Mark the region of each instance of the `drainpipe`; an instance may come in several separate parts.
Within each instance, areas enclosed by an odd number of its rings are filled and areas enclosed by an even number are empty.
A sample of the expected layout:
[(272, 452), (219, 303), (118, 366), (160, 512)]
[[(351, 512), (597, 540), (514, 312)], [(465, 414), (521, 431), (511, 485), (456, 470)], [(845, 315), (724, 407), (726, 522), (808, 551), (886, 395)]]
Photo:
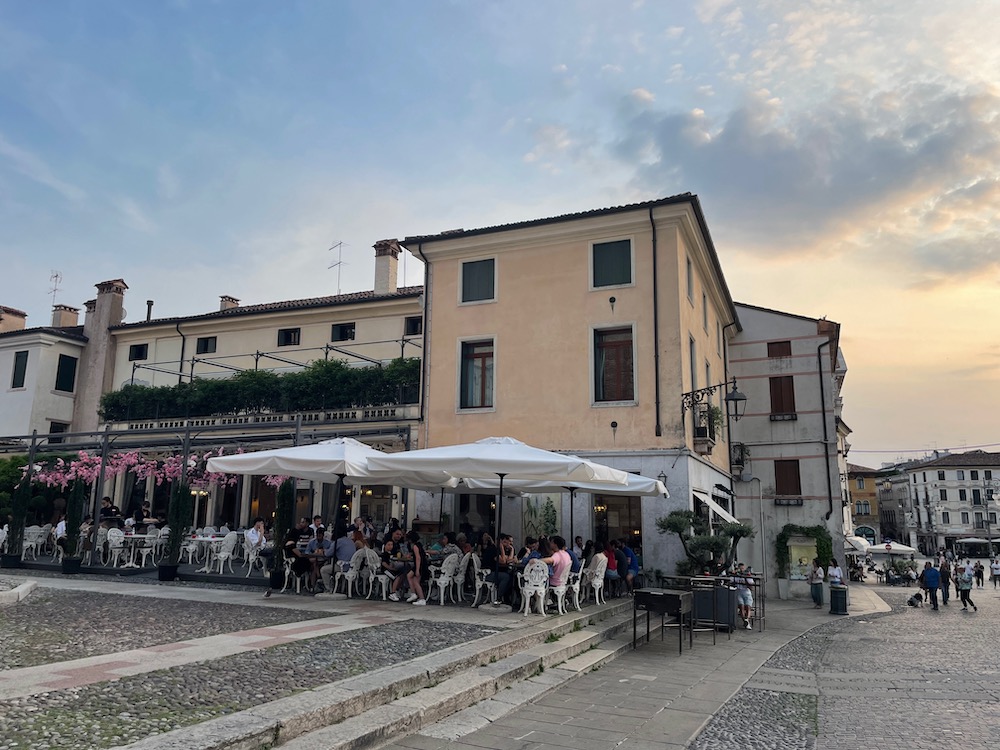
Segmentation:
[[(726, 411), (727, 445), (729, 454), (728, 461), (728, 465), (730, 477), (730, 489), (735, 493), (732, 459), (733, 454), (732, 447), (732, 422), (727, 406)], [(720, 343), (722, 349), (724, 364), (724, 375), (723, 382), (728, 384), (729, 380), (728, 359), (728, 350), (725, 333), (728, 328), (736, 325), (735, 321), (723, 326), (721, 334), (722, 340)], [(725, 394), (725, 388), (723, 388), (723, 394)]]
[[(425, 393), (428, 362), (428, 334), (429, 318), (427, 311), (430, 302), (428, 281), (430, 264), (423, 252), (422, 253), (422, 242), (417, 244), (417, 252), (425, 264), (423, 291), (424, 301), (422, 313), (423, 323), (422, 340), (421, 375), (418, 422), (423, 425), (424, 415)], [(407, 436), (407, 446), (409, 440)]]
[(825, 393), (825, 389), (823, 373), (823, 364), (821, 348), (830, 346), (831, 342), (828, 338), (817, 347), (817, 357), (818, 371), (821, 400), (821, 412), (823, 427), (823, 442), (825, 458), (826, 463), (825, 468), (828, 497), (828, 511), (825, 517), (826, 521), (830, 519), (833, 513), (832, 484), (829, 463), (830, 459), (829, 434), (826, 418)]
[[(183, 383), (183, 366), (186, 347), (186, 336), (181, 332), (180, 321), (174, 325), (181, 339), (181, 345), (178, 369), (178, 384)], [(193, 374), (192, 379), (193, 381)]]
[(652, 234), (652, 249), (653, 303), (654, 371), (655, 406), (655, 437), (662, 437), (662, 425), (660, 419), (661, 408), (660, 377), (659, 325), (658, 304), (658, 283), (657, 234), (655, 222), (653, 218), (653, 208), (649, 207), (649, 218)]

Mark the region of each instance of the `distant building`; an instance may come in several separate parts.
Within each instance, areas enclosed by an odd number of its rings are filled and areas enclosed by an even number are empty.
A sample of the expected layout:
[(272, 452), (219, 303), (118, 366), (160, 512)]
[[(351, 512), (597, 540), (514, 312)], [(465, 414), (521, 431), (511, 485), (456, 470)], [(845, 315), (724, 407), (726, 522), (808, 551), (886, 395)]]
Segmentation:
[(883, 538), (880, 526), (879, 485), (885, 475), (883, 471), (848, 463), (848, 483), (849, 501), (848, 506), (851, 513), (851, 534), (865, 539), (871, 544), (881, 542)]

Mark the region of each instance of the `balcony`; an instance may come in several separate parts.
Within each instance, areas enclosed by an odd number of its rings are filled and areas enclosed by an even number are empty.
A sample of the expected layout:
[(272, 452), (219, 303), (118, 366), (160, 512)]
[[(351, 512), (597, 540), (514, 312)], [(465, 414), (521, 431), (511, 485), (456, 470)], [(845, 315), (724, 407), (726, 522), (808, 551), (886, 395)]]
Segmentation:
[(695, 411), (694, 442), (694, 448), (697, 453), (704, 456), (711, 455), (713, 449), (716, 444), (716, 427), (713, 409), (711, 405), (704, 403), (700, 403)]

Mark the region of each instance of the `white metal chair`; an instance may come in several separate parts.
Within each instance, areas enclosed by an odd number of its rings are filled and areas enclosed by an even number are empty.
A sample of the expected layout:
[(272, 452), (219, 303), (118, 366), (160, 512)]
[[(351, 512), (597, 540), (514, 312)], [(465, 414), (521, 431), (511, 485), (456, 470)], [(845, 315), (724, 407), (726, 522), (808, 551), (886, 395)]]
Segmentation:
[(7, 539), (8, 533), (6, 527), (0, 528), (0, 553), (6, 553)]
[(308, 584), (307, 579), (308, 573), (296, 573), (293, 568), (293, 558), (289, 556), (284, 559), (284, 567), (285, 573), (284, 582), (281, 593), (290, 588), (293, 581), (297, 595), (300, 591), (304, 581), (308, 591)]
[(191, 540), (186, 543), (182, 549), (182, 554), (187, 554), (187, 564), (193, 564), (197, 562), (199, 558), (199, 554), (201, 551), (201, 546), (196, 540)]
[[(341, 580), (345, 582), (345, 593), (350, 599), (355, 588), (360, 576), (360, 572), (366, 557), (366, 548), (356, 550), (352, 556), (346, 571), (339, 562), (335, 563), (336, 573), (334, 583), (334, 591), (338, 590)], [(360, 595), (360, 588), (358, 592)]]
[(518, 573), (517, 577), (523, 603), (523, 614), (527, 616), (531, 608), (532, 599), (537, 599), (539, 614), (545, 615), (545, 603), (548, 590), (548, 565), (537, 558), (529, 561), (523, 571)]
[(571, 601), (577, 611), (581, 611), (580, 596), (583, 578), (583, 568), (576, 572), (570, 572), (567, 579), (565, 597)]
[(565, 600), (568, 589), (568, 580), (570, 573), (568, 566), (563, 572), (561, 577), (554, 586), (550, 581), (548, 590), (555, 600), (558, 615), (566, 614)]
[(147, 563), (155, 560), (155, 556), (157, 544), (159, 537), (159, 531), (154, 528), (146, 533), (145, 537), (140, 542), (136, 541), (139, 545), (136, 549), (136, 553), (142, 557), (139, 563), (139, 567), (146, 567)]
[(447, 556), (439, 568), (432, 568), (428, 588), (428, 598), (432, 597), (435, 589), (438, 593), (439, 601), (443, 607), (446, 597), (451, 593), (454, 581), (459, 569), (460, 558), (459, 554), (454, 553)]
[(379, 585), (383, 601), (387, 601), (391, 586), (396, 576), (390, 572), (384, 571), (378, 571), (373, 580), (373, 585), (367, 597), (370, 598), (374, 589), (375, 584)]
[(22, 551), (22, 560), (28, 560), (30, 555), (31, 559), (37, 559), (38, 550), (41, 545), (42, 537), (41, 538), (42, 531), (40, 526), (33, 525), (25, 528), (23, 532)]
[(245, 534), (243, 544), (244, 556), (247, 567), (247, 572), (246, 577), (249, 578), (255, 566), (259, 566), (263, 571), (266, 567), (264, 561), (260, 556), (261, 547), (254, 547), (252, 543)]
[(107, 538), (108, 548), (108, 564), (114, 567), (125, 562), (126, 557), (126, 551), (124, 537), (124, 533), (121, 529), (113, 528), (108, 530)]
[(469, 567), (471, 563), (472, 552), (463, 555), (461, 559), (455, 576), (452, 583), (453, 589), (453, 600), (457, 603), (465, 601), (465, 585)]
[(230, 573), (233, 573), (232, 562), (239, 541), (237, 532), (229, 532), (224, 539), (220, 547), (215, 553), (215, 560), (218, 564), (218, 574), (221, 575), (225, 564), (229, 565)]
[(377, 577), (380, 572), (381, 565), (381, 560), (379, 555), (373, 548), (364, 547), (365, 555), (364, 562), (360, 576), (361, 582), (367, 592), (366, 598), (370, 598)]
[[(481, 567), (481, 557), (477, 554), (473, 554), (471, 560), (473, 569), (476, 588), (475, 595), (472, 606), (475, 607), (479, 606), (481, 594), (485, 591), (488, 597), (489, 603), (495, 603), (497, 598), (497, 591), (495, 582), (485, 580), (493, 571)], [(486, 603), (487, 599), (482, 602)]]
[(159, 563), (165, 555), (169, 545), (169, 540), (170, 530), (169, 526), (165, 526), (157, 532), (158, 534), (154, 544), (154, 563)]
[(595, 554), (590, 565), (583, 574), (584, 579), (581, 583), (587, 601), (592, 593), (597, 604), (605, 604), (604, 591), (605, 574), (607, 567), (607, 558), (602, 554)]

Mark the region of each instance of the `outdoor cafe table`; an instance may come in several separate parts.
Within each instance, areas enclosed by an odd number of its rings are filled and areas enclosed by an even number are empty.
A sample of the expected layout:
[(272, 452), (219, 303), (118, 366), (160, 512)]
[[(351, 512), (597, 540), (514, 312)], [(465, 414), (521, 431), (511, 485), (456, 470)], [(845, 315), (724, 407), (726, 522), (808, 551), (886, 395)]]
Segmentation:
[(659, 613), (661, 617), (661, 640), (665, 628), (663, 620), (667, 614), (677, 618), (679, 641), (679, 652), (683, 647), (683, 631), (687, 621), (689, 633), (690, 646), (693, 646), (694, 621), (693, 592), (673, 589), (646, 588), (633, 591), (633, 648), (636, 648), (637, 632), (637, 615), (640, 610), (646, 611), (646, 640), (649, 641), (650, 625), (649, 618), (650, 612)]
[(147, 539), (147, 534), (142, 534), (126, 533), (123, 538), (123, 543), (125, 547), (125, 556), (126, 562), (122, 563), (119, 567), (123, 568), (139, 568), (140, 566), (136, 561), (136, 555), (138, 547)]

